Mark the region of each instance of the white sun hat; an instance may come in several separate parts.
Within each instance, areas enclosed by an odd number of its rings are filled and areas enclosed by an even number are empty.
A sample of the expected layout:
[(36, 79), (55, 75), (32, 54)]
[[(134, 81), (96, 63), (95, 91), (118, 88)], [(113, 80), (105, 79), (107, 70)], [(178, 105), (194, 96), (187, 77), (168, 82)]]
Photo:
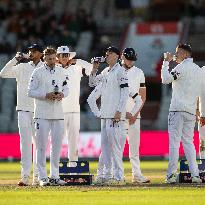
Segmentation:
[(66, 53), (70, 54), (69, 60), (70, 59), (71, 59), (75, 57), (76, 56), (76, 52), (70, 52), (69, 48), (66, 46), (61, 46), (57, 48), (57, 54), (61, 54)]

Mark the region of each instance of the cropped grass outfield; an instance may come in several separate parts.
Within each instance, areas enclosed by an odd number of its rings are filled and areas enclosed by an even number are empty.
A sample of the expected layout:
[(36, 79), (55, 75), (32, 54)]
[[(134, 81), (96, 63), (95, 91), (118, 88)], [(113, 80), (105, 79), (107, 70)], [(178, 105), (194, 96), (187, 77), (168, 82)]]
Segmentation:
[[(62, 205), (66, 204), (77, 205), (99, 205), (104, 204), (108, 205), (117, 204), (122, 204), (139, 205), (143, 204), (152, 205), (181, 205), (179, 204), (188, 205), (205, 205), (205, 185), (195, 185), (187, 184), (169, 185), (164, 183), (164, 179), (167, 166), (167, 161), (143, 161), (140, 165), (145, 176), (148, 176), (153, 183), (145, 185), (131, 185), (131, 167), (129, 162), (124, 162), (125, 171), (125, 175), (127, 183), (125, 186), (117, 187), (118, 186), (106, 187), (87, 186), (57, 187), (34, 187), (30, 186), (26, 187), (18, 187), (17, 184), (20, 174), (20, 166), (19, 162), (7, 163), (0, 162), (0, 205), (22, 205), (27, 204), (32, 205), (36, 205), (40, 204), (44, 205)], [(97, 162), (91, 162), (90, 165), (92, 174), (96, 175)]]

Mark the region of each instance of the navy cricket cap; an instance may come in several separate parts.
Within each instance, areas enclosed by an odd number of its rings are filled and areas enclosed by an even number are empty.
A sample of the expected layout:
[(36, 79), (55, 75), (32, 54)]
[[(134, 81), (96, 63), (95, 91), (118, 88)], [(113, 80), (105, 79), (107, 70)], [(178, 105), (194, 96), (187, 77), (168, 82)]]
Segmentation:
[(129, 47), (127, 49), (126, 47), (123, 51), (123, 53), (124, 57), (128, 60), (135, 61), (137, 60), (137, 54), (136, 54), (134, 49)]
[(43, 53), (43, 47), (37, 44), (33, 44), (29, 46), (28, 49), (28, 50), (33, 49), (42, 53)]
[(107, 52), (112, 52), (118, 54), (116, 55), (120, 55), (120, 51), (117, 47), (111, 46), (107, 48), (106, 51)]

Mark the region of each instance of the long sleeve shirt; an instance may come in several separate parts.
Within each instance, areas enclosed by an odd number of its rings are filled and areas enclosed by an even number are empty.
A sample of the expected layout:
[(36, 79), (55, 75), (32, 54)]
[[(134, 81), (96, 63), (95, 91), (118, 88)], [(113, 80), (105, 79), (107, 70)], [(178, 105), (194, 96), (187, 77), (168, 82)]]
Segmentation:
[(169, 111), (178, 111), (187, 112), (191, 114), (195, 114), (196, 113), (196, 109), (197, 99), (199, 95), (200, 91), (201, 80), (200, 79), (200, 67), (194, 63), (192, 58), (188, 58), (184, 60), (173, 69), (169, 73), (169, 62), (165, 61), (163, 63), (161, 73), (162, 82), (163, 84), (167, 84), (172, 83), (172, 97)]
[(52, 92), (54, 92), (56, 87), (58, 88), (58, 92), (62, 92), (64, 95), (64, 97), (68, 96), (68, 88), (66, 78), (63, 70), (59, 69), (59, 67), (54, 67), (56, 68), (50, 69), (45, 63), (43, 66), (39, 68), (34, 71), (30, 80), (28, 91), (29, 98), (30, 97), (35, 98), (34, 102), (35, 106), (34, 113), (34, 118), (45, 119), (55, 119), (59, 120), (64, 119), (64, 116), (62, 106), (62, 101), (54, 100), (50, 100), (46, 99), (46, 94)]
[[(100, 84), (96, 86), (94, 90), (92, 91), (87, 100), (88, 103), (91, 110), (96, 117), (101, 117), (101, 109), (98, 107), (96, 102), (98, 98), (100, 98), (102, 93), (103, 87), (102, 88), (102, 83), (100, 83)], [(135, 103), (131, 110), (129, 111), (132, 115), (136, 114), (139, 110), (142, 104), (142, 101), (141, 96), (137, 95), (134, 99), (131, 97), (129, 97), (133, 99)]]
[(63, 99), (62, 103), (63, 107), (63, 111), (64, 113), (77, 112), (79, 113), (80, 111), (79, 96), (80, 98), (80, 86), (81, 78), (83, 77), (82, 70), (85, 69), (85, 74), (89, 76), (91, 72), (92, 68), (92, 64), (91, 64), (86, 61), (79, 59), (78, 58), (75, 65), (71, 65), (67, 67), (64, 68), (60, 65), (59, 65), (64, 71), (66, 78), (69, 90), (69, 96)]
[(34, 70), (35, 69), (43, 65), (43, 62), (41, 61), (35, 66), (32, 61), (31, 61), (27, 63), (23, 63), (17, 64), (17, 62), (16, 58), (13, 58), (13, 59), (9, 61), (1, 71), (0, 73), (0, 77), (5, 78), (15, 78), (17, 82), (17, 106), (16, 108), (19, 112), (20, 110), (25, 111), (35, 112), (34, 111), (34, 102), (33, 98), (28, 97), (27, 93), (28, 85), (29, 82), (32, 74)]

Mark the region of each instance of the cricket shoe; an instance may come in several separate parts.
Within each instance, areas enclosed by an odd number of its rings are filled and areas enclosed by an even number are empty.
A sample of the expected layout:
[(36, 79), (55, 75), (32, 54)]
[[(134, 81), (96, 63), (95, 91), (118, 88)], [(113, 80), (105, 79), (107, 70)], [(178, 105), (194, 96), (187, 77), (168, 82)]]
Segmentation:
[(192, 183), (202, 183), (202, 179), (198, 176), (194, 176), (193, 178), (192, 176)]
[(106, 185), (106, 183), (110, 180), (102, 177), (95, 177), (97, 178), (93, 181), (92, 185), (101, 186)]
[(168, 177), (167, 178), (165, 181), (167, 183), (173, 184), (177, 182), (177, 175), (174, 173), (173, 173)]
[(63, 186), (67, 183), (59, 178), (55, 178), (57, 179), (53, 178), (49, 178), (50, 185), (53, 186)]
[(29, 184), (29, 176), (28, 175), (24, 175), (18, 183), (18, 186), (28, 186)]
[(50, 186), (50, 183), (48, 178), (42, 178), (41, 180), (40, 178), (39, 185), (42, 186)]
[(134, 184), (138, 184), (139, 182), (139, 184), (144, 183), (150, 183), (150, 179), (149, 179), (142, 175), (138, 176), (134, 176), (132, 180), (133, 185)]
[(33, 175), (33, 180), (32, 185), (34, 186), (38, 186), (39, 184), (38, 175)]
[(106, 184), (106, 185), (111, 186), (121, 186), (126, 185), (126, 183), (124, 179), (122, 180), (118, 180), (113, 178), (109, 180), (108, 181)]

